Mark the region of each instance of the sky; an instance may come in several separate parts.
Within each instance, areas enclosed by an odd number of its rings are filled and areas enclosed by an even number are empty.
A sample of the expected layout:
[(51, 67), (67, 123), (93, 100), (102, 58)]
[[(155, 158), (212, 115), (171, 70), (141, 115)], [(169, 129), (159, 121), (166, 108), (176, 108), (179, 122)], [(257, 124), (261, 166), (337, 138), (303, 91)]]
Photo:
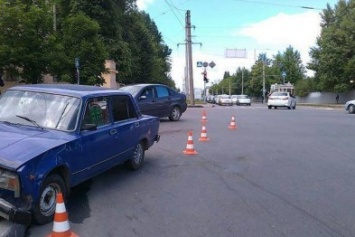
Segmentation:
[[(184, 90), (185, 67), (186, 63), (185, 50), (185, 17), (188, 9), (190, 12), (192, 29), (193, 79), (195, 88), (203, 88), (203, 67), (197, 67), (198, 62), (216, 63), (215, 68), (207, 67), (208, 86), (221, 81), (225, 72), (234, 74), (238, 68), (246, 67), (249, 71), (260, 53), (265, 53), (269, 59), (278, 53), (283, 53), (290, 46), (299, 52), (304, 66), (310, 61), (309, 52), (310, 48), (316, 46), (316, 40), (322, 30), (320, 26), (321, 20), (320, 14), (329, 4), (333, 9), (339, 0), (232, 0), (137, 0), (137, 5), (139, 9), (148, 13), (157, 26), (163, 37), (164, 43), (172, 49), (172, 65), (171, 76), (175, 82), (177, 88)], [(226, 57), (227, 53), (236, 51), (246, 53), (244, 58)], [(313, 71), (307, 71), (307, 75), (313, 75)]]

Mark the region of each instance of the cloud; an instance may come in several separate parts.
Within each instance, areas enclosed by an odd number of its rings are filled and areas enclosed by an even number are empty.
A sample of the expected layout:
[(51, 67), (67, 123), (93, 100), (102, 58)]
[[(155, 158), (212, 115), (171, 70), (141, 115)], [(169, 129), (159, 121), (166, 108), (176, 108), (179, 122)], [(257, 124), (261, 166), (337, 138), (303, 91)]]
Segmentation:
[(139, 10), (145, 10), (148, 6), (154, 2), (154, 0), (137, 0), (137, 2), (136, 3)]
[(310, 48), (316, 45), (316, 39), (320, 34), (321, 29), (320, 25), (321, 19), (319, 13), (315, 11), (309, 11), (299, 14), (289, 15), (282, 13), (260, 22), (256, 23), (244, 28), (236, 33), (239, 35), (248, 37), (259, 45), (272, 49), (276, 49), (281, 52), (285, 51), (286, 48), (291, 45), (295, 50), (300, 52), (302, 60), (304, 64), (310, 61), (309, 52)]
[[(316, 39), (320, 34), (321, 29), (320, 25), (321, 19), (318, 11), (308, 11), (303, 13), (289, 15), (282, 13), (259, 22), (249, 25), (236, 32), (231, 33), (235, 36), (241, 36), (245, 41), (245, 46), (253, 47), (247, 51), (248, 57), (245, 59), (231, 58), (227, 58), (220, 56), (205, 54), (201, 51), (193, 51), (193, 72), (194, 86), (197, 88), (203, 88), (203, 78), (201, 74), (203, 68), (196, 67), (197, 61), (205, 61), (209, 62), (214, 61), (217, 66), (213, 68), (207, 67), (209, 82), (217, 82), (222, 79), (225, 71), (229, 71), (233, 75), (239, 67), (244, 67), (250, 70), (251, 66), (253, 65), (258, 54), (263, 52), (267, 53), (268, 57), (271, 57), (279, 52), (283, 53), (287, 47), (291, 46), (300, 53), (304, 67), (310, 61), (309, 52), (310, 48), (316, 45)], [(172, 59), (172, 65), (171, 75), (175, 82), (177, 87), (183, 89), (184, 85), (185, 71), (184, 73), (185, 63), (184, 49), (181, 49), (179, 53), (173, 52)], [(311, 76), (313, 72), (309, 71), (307, 75)]]

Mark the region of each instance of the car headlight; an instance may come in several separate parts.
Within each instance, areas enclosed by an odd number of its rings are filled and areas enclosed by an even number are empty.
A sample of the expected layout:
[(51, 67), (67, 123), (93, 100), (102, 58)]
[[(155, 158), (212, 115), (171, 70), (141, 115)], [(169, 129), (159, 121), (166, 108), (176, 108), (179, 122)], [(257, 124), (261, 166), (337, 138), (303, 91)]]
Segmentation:
[(4, 189), (9, 190), (14, 192), (14, 195), (16, 198), (20, 196), (20, 184), (18, 175), (14, 173), (0, 169), (0, 189)]

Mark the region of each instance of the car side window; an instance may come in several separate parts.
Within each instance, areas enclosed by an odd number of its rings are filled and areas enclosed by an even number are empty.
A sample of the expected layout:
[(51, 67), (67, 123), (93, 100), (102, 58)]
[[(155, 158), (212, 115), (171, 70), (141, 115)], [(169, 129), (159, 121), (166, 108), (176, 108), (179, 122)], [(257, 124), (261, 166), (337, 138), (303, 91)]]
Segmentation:
[(114, 121), (115, 122), (133, 118), (136, 118), (137, 116), (131, 100), (128, 96), (116, 96), (112, 97), (112, 110)]
[(109, 121), (109, 116), (107, 104), (107, 98), (92, 98), (94, 99), (89, 99), (87, 104), (86, 107), (84, 118), (84, 124), (94, 124), (98, 126), (109, 124), (110, 120)]
[(158, 98), (165, 97), (169, 96), (169, 92), (167, 88), (160, 86), (158, 86), (156, 87), (157, 95)]
[(148, 88), (143, 91), (141, 96), (145, 96), (147, 98), (153, 98), (154, 96), (154, 89), (152, 88)]

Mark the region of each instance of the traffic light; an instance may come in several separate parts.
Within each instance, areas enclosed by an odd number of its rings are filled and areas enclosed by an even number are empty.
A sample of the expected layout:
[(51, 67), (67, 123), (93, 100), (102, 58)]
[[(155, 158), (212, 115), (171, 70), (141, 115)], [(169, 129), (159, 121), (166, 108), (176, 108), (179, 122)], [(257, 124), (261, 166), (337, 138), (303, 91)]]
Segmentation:
[(209, 83), (207, 82), (209, 81), (207, 77), (207, 73), (205, 70), (203, 73), (203, 79), (205, 83)]

